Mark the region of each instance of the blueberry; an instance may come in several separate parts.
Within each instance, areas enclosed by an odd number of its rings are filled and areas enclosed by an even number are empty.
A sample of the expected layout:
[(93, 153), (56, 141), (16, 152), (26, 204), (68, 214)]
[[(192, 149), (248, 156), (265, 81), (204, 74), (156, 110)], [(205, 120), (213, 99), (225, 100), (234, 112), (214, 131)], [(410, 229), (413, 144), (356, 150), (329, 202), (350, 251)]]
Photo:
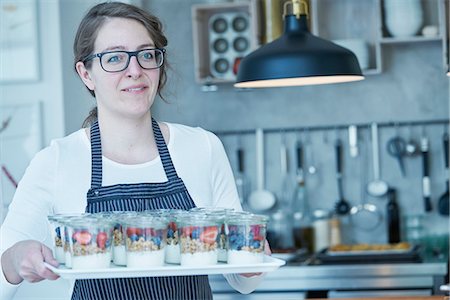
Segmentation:
[(260, 247), (260, 241), (256, 240), (255, 239), (252, 243), (252, 247), (255, 249), (261, 248)]
[(200, 229), (197, 228), (193, 230), (191, 235), (192, 239), (198, 239), (200, 236)]
[(161, 242), (161, 239), (158, 235), (157, 237), (153, 237), (152, 239), (153, 243), (157, 246), (160, 246)]
[(139, 238), (138, 235), (134, 234), (133, 233), (130, 237), (131, 241), (138, 241)]
[(55, 232), (56, 232), (56, 236), (60, 238), (61, 237), (60, 228), (61, 227), (56, 227)]
[(167, 232), (167, 237), (172, 238), (174, 237), (174, 233), (173, 229), (169, 228)]
[(233, 234), (229, 236), (229, 241), (233, 243), (234, 242), (236, 241), (237, 237), (235, 234)]

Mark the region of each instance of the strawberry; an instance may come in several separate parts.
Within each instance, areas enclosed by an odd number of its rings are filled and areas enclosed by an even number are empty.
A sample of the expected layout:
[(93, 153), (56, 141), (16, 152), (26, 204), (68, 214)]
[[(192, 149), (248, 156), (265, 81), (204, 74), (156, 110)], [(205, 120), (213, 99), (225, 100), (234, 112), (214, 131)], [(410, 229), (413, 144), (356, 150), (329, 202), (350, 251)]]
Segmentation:
[(194, 228), (193, 226), (186, 226), (182, 228), (182, 232), (184, 236), (190, 236)]
[(97, 245), (99, 248), (104, 249), (106, 245), (107, 238), (107, 234), (104, 232), (99, 232), (96, 239)]
[(139, 228), (132, 227), (128, 227), (126, 231), (128, 237), (132, 236), (133, 235), (138, 235), (138, 236), (142, 235), (142, 230)]
[(200, 234), (200, 240), (205, 243), (210, 244), (214, 244), (216, 241), (218, 233), (218, 231), (217, 227), (213, 226), (209, 226), (211, 227), (206, 227), (204, 231)]
[(83, 245), (87, 245), (90, 243), (92, 238), (91, 234), (87, 231), (78, 231), (73, 234), (73, 239), (77, 241), (79, 244)]
[(145, 236), (152, 236), (156, 235), (156, 230), (152, 228), (145, 228)]
[(168, 226), (168, 227), (174, 231), (178, 230), (177, 229), (177, 226), (175, 222), (170, 222)]

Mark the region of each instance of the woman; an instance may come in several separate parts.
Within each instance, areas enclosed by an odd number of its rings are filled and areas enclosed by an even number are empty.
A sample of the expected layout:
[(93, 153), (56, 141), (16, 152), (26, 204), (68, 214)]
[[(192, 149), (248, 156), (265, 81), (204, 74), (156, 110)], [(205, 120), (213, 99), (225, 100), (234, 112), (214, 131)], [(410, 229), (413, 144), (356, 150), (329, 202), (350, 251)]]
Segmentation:
[[(44, 267), (43, 262), (58, 266), (48, 246), (50, 241), (46, 216), (55, 213), (93, 212), (119, 210), (142, 210), (163, 208), (188, 209), (198, 206), (215, 206), (241, 209), (231, 170), (222, 145), (216, 136), (202, 129), (173, 124), (156, 122), (152, 117), (151, 110), (156, 94), (160, 95), (166, 80), (165, 47), (167, 43), (159, 19), (136, 7), (121, 3), (103, 3), (93, 7), (82, 20), (74, 41), (75, 68), (82, 81), (96, 99), (96, 106), (85, 123), (90, 126), (56, 141), (35, 156), (20, 183), (2, 228), (2, 291), (13, 290), (15, 286), (24, 280), (34, 282), (46, 279), (55, 280), (58, 276)], [(212, 298), (207, 276), (173, 276), (175, 277), (78, 280), (74, 283), (72, 299), (208, 299)], [(230, 284), (240, 292), (247, 293), (255, 289), (262, 276), (251, 274), (241, 275), (236, 274), (225, 276)]]

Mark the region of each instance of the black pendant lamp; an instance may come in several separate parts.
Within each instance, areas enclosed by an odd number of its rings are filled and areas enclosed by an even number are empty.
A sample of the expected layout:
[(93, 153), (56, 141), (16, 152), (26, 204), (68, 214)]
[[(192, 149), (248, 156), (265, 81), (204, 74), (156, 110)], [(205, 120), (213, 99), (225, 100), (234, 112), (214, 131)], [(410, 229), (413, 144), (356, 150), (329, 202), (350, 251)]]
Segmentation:
[[(239, 66), (235, 88), (256, 88), (297, 86), (358, 81), (364, 79), (357, 59), (353, 52), (328, 41), (315, 36), (309, 32), (307, 24), (307, 4), (305, 0), (291, 0), (284, 5), (284, 32), (281, 37), (261, 47), (243, 58)], [(292, 13), (287, 14), (288, 5), (292, 5)]]

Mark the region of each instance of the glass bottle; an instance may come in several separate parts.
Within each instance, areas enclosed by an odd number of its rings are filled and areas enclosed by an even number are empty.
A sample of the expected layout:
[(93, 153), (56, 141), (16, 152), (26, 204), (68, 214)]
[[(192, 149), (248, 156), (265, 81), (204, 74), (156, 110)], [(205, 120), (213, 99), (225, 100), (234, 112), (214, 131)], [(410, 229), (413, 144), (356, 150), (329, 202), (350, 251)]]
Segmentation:
[(307, 198), (305, 184), (303, 166), (303, 150), (302, 146), (299, 142), (297, 145), (297, 173), (296, 180), (297, 182), (292, 203), (293, 207), (292, 213), (293, 221), (293, 237), (296, 250), (297, 249), (306, 249), (309, 254), (314, 253), (314, 238), (313, 219)]

